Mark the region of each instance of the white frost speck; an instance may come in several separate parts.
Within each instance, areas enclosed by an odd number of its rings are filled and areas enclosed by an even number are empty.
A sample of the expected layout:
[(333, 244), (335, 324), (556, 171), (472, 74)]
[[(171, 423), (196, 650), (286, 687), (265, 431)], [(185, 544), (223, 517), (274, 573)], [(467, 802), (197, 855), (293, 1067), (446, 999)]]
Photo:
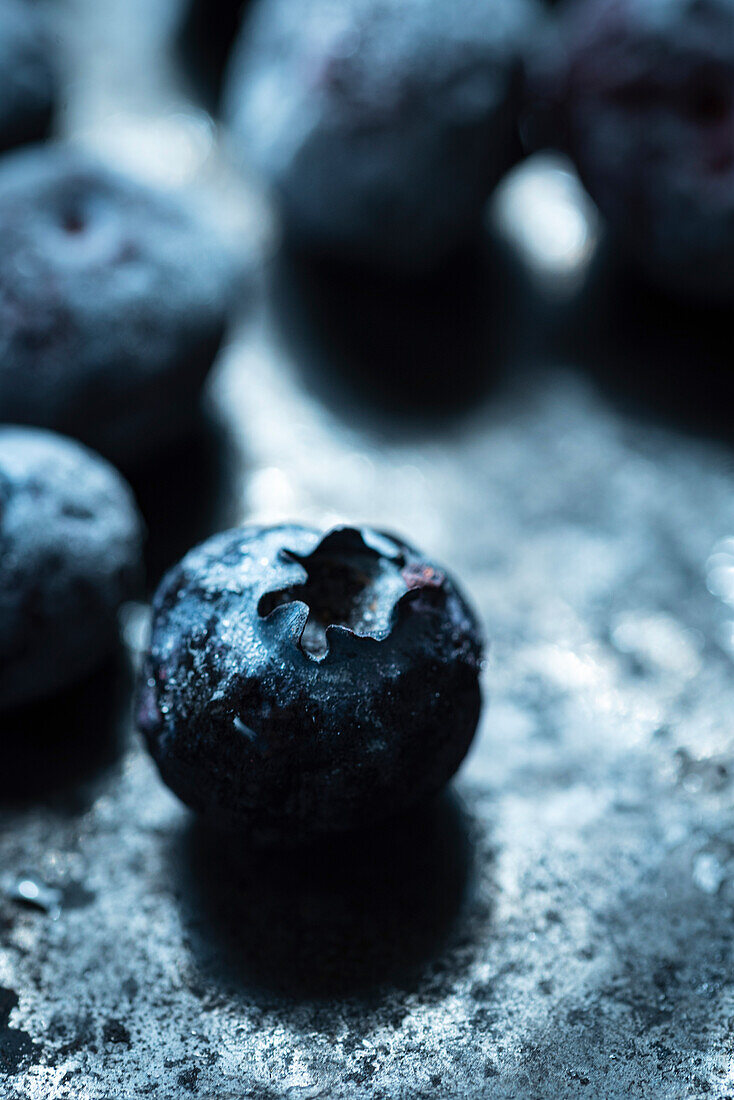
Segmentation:
[(725, 869), (717, 857), (712, 853), (701, 853), (695, 857), (693, 865), (692, 876), (695, 885), (706, 894), (713, 895), (717, 894), (727, 877)]

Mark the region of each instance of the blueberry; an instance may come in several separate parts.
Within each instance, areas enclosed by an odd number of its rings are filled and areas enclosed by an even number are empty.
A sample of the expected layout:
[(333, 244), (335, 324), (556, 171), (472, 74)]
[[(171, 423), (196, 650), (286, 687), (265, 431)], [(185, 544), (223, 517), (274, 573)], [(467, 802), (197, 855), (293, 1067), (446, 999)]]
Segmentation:
[(292, 844), (319, 834), (367, 825), (420, 802), (440, 789), (457, 770), (474, 736), (480, 708), (479, 675), (482, 645), (478, 622), (451, 579), (399, 539), (367, 529), (337, 528), (325, 534), (302, 526), (244, 527), (216, 536), (192, 551), (164, 579), (154, 599), (152, 639), (141, 676), (137, 719), (165, 781), (184, 802), (219, 825), (239, 830), (256, 841)]
[(676, 294), (729, 302), (734, 298), (734, 0), (577, 0), (562, 10), (555, 45), (548, 51), (538, 84), (556, 119), (556, 140), (572, 157), (587, 188), (625, 252), (649, 278)]
[(57, 92), (57, 76), (53, 62), (52, 44), (41, 15), (27, 0), (0, 0), (0, 151), (47, 137), (51, 127)]
[(521, 53), (538, 11), (533, 0), (261, 0), (254, 4), (235, 51), (225, 86), (225, 109), (236, 143), (275, 192), (287, 234), (300, 246), (340, 258), (413, 273), (435, 267), (478, 232), (484, 203), (498, 181), (519, 156), (516, 126), (521, 80)]
[(96, 164), (80, 152), (52, 145), (12, 154), (0, 164), (0, 349), (0, 414), (7, 421), (45, 427), (73, 435), (114, 459), (128, 462), (184, 430), (197, 412), (201, 387), (221, 343), (235, 272), (233, 261), (185, 204)]
[(24, 428), (0, 427), (0, 709), (18, 706), (56, 692), (88, 674), (112, 652), (117, 639), (117, 612), (121, 602), (135, 594), (141, 574), (142, 527), (131, 492), (119, 474), (103, 460), (79, 444), (48, 432)]

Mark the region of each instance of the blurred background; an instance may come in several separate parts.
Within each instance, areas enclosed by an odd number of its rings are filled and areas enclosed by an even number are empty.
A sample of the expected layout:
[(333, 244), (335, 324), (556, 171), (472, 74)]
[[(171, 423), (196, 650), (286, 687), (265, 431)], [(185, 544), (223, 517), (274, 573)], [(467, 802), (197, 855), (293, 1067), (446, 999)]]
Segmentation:
[(185, 438), (126, 469), (148, 526), (148, 590), (188, 548), (214, 531), (246, 521), (358, 522), (401, 533), (453, 571), (480, 612), (489, 643), (483, 716), (474, 749), (445, 801), (424, 816), (299, 864), (298, 860), (245, 861), (203, 835), (160, 781), (130, 724), (129, 676), (147, 636), (149, 605), (141, 599), (122, 609), (126, 659), (65, 696), (3, 722), (0, 763), (0, 1077), (9, 1100), (31, 1097), (173, 1097), (726, 1096), (733, 1092), (731, 959), (734, 906), (734, 682), (734, 466), (731, 448), (731, 307), (702, 298), (681, 300), (631, 269), (565, 151), (532, 141), (493, 191), (471, 246), (418, 277), (323, 258), (282, 240), (277, 207), (220, 115), (218, 83), (240, 13), (173, 0), (35, 0), (48, 17), (61, 75), (56, 133), (134, 177), (197, 200), (246, 270), (232, 323), (206, 384), (200, 418)]

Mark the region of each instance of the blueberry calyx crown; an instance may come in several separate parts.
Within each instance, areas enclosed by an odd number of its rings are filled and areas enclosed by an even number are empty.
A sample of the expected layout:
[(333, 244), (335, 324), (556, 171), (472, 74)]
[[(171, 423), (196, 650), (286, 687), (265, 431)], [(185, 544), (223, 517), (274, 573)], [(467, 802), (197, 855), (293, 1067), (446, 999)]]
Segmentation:
[(266, 592), (258, 601), (258, 615), (269, 620), (279, 608), (301, 604), (302, 611), (296, 626), (297, 642), (304, 655), (319, 662), (327, 656), (335, 643), (346, 638), (382, 642), (391, 636), (406, 605), (417, 605), (422, 598), (426, 607), (436, 596), (443, 597), (445, 579), (442, 573), (430, 565), (410, 559), (397, 541), (374, 532), (342, 526), (327, 532), (310, 553), (301, 555), (285, 547), (278, 554), (282, 561), (299, 565), (304, 573), (302, 579), (285, 587)]

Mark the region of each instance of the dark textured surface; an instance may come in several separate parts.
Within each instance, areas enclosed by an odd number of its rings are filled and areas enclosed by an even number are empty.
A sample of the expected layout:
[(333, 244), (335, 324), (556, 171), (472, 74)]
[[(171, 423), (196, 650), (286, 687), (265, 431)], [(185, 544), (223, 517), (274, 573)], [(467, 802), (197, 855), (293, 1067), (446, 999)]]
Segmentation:
[(425, 801), (444, 787), (468, 752), (478, 722), (482, 640), (476, 619), (450, 577), (403, 541), (375, 530), (338, 527), (327, 532), (296, 525), (241, 528), (215, 536), (193, 550), (166, 575), (154, 597), (151, 645), (143, 660), (136, 717), (163, 778), (175, 793), (214, 824), (235, 830), (243, 847), (255, 840), (289, 845), (324, 834), (364, 828)]
[[(608, 317), (561, 295), (583, 276), (594, 233), (583, 228), (570, 179), (558, 166), (528, 166), (499, 204), (521, 250), (538, 260), (530, 278), (512, 268), (476, 280), (468, 273), (408, 296), (309, 277), (280, 264), (275, 287), (235, 340), (213, 378), (211, 400), (228, 429), (222, 515), (211, 510), (214, 463), (181, 466), (179, 494), (163, 478), (159, 500), (182, 500), (177, 516), (217, 526), (298, 518), (324, 526), (346, 518), (410, 532), (418, 546), (450, 566), (479, 610), (494, 645), (484, 679), (488, 698), (475, 747), (454, 786), (455, 802), (348, 848), (261, 865), (201, 831), (168, 792), (101, 680), (51, 712), (63, 719), (63, 770), (51, 721), (14, 742), (15, 804), (4, 789), (0, 833), (0, 1057), (8, 1100), (203, 1097), (207, 1100), (430, 1097), (686, 1099), (734, 1095), (731, 1037), (734, 886), (733, 770), (734, 488), (728, 327), (681, 325), (679, 310), (607, 295)], [(146, 51), (138, 38), (128, 53), (119, 25), (153, 5), (127, 0), (105, 12), (116, 48), (96, 84), (103, 103)], [(160, 157), (169, 168), (184, 136), (199, 132), (184, 118)], [(457, 317), (463, 320), (460, 363), (449, 354)], [(138, 617), (131, 608), (125, 634), (136, 646)], [(84, 18), (101, 33), (91, 0)], [(117, 149), (128, 149), (121, 121)]]

